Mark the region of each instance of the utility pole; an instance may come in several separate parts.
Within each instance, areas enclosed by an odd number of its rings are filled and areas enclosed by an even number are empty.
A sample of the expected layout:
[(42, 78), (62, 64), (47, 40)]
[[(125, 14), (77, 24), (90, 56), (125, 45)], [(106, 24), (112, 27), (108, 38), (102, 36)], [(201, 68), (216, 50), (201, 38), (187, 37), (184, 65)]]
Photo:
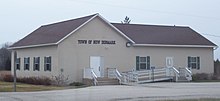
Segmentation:
[(16, 71), (17, 67), (16, 63), (17, 57), (17, 53), (18, 52), (14, 51), (14, 77), (13, 75), (14, 81), (14, 92), (16, 92)]

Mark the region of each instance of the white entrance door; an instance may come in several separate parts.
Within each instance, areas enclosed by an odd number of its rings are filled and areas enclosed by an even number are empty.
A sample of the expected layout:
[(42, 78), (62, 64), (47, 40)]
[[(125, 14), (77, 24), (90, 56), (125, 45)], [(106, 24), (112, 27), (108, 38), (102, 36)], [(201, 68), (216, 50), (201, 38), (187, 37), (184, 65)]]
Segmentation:
[(91, 67), (97, 76), (98, 77), (102, 76), (101, 75), (101, 57), (99, 56), (90, 56), (90, 69)]
[(166, 57), (166, 67), (173, 67), (173, 57)]

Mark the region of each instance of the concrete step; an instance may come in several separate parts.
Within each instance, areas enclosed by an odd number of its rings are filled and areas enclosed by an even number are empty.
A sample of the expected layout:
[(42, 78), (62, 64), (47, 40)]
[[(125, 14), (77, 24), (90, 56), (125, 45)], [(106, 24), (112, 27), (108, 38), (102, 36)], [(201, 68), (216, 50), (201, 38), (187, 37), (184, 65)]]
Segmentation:
[(116, 78), (112, 78), (104, 77), (99, 77), (96, 79), (101, 81), (102, 80), (118, 80)]
[(177, 79), (182, 80), (187, 80), (186, 77), (182, 76), (181, 76)]
[(98, 83), (97, 84), (98, 86), (107, 85), (119, 85), (119, 80), (112, 78), (97, 78)]
[(187, 80), (179, 80), (176, 82), (190, 82)]
[(190, 82), (185, 78), (187, 77), (181, 76), (178, 78), (178, 82)]
[(117, 82), (98, 82), (97, 85), (98, 86), (111, 85), (119, 85), (119, 83)]

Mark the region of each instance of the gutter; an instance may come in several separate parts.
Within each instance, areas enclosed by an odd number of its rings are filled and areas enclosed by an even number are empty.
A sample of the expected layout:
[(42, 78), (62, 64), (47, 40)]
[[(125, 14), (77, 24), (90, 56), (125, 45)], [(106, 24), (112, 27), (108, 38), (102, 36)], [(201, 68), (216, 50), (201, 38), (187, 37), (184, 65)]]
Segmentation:
[(133, 44), (133, 46), (146, 46), (159, 47), (190, 47), (194, 48), (192, 47), (206, 48), (214, 48), (215, 50), (215, 47), (217, 47), (216, 50), (218, 47), (219, 46), (215, 46), (203, 45), (171, 45), (157, 44)]
[(17, 49), (22, 49), (27, 48), (40, 47), (47, 46), (58, 45), (55, 43), (50, 43), (48, 44), (44, 44), (34, 45), (24, 46), (12, 47), (6, 48), (10, 50)]

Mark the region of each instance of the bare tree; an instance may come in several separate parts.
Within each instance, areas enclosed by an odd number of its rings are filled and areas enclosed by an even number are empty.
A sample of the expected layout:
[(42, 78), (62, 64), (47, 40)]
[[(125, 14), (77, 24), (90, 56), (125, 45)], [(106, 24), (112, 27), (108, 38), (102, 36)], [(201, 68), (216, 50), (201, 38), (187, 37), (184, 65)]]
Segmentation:
[(63, 74), (64, 70), (62, 67), (60, 70), (60, 74), (56, 76), (52, 76), (52, 77), (54, 81), (54, 85), (60, 86), (64, 86), (68, 84), (69, 75), (67, 76), (66, 76)]
[(11, 51), (6, 48), (9, 48), (10, 44), (11, 43), (6, 43), (4, 44), (3, 44), (1, 49), (0, 50), (0, 70), (11, 70)]
[(127, 15), (124, 20), (125, 21), (121, 21), (122, 24), (129, 24), (131, 21), (129, 17)]

